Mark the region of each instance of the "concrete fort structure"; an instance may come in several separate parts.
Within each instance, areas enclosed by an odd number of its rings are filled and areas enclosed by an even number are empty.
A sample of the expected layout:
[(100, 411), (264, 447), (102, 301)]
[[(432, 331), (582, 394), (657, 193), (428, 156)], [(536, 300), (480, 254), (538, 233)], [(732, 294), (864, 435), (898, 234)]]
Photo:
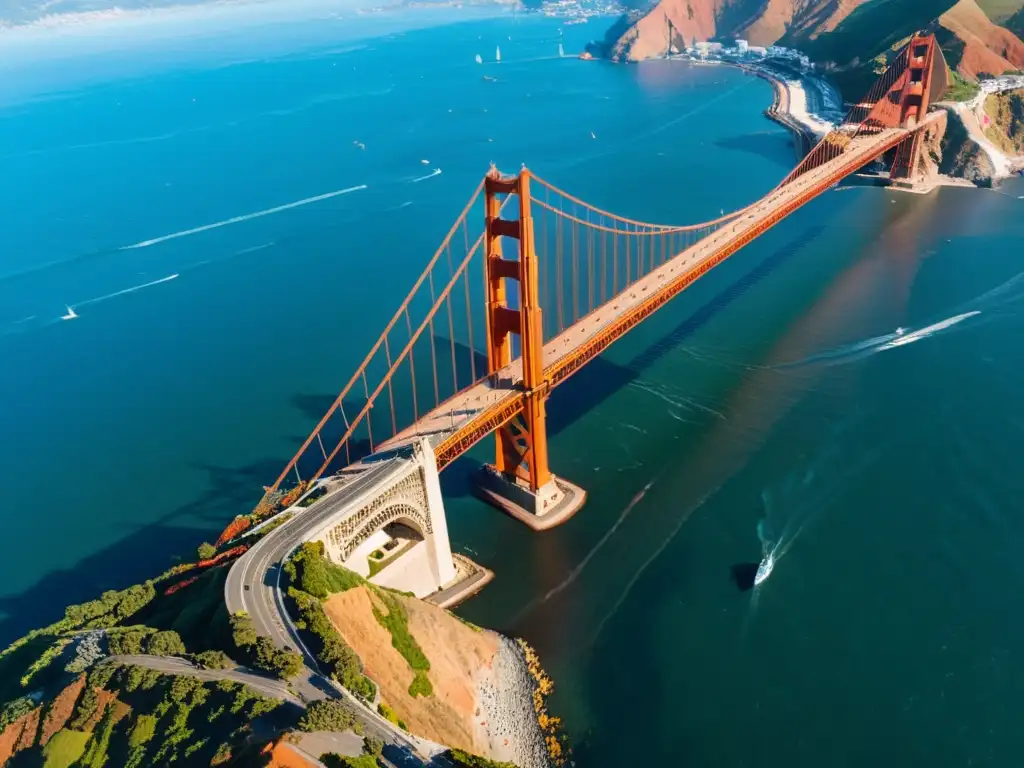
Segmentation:
[(382, 480), (364, 493), (354, 497), (335, 514), (307, 533), (306, 540), (322, 542), (330, 559), (385, 587), (412, 593), (422, 598), (444, 589), (456, 580), (457, 570), (452, 555), (434, 453), (428, 441), (422, 439), (413, 445), (407, 457), (387, 459), (394, 467)]

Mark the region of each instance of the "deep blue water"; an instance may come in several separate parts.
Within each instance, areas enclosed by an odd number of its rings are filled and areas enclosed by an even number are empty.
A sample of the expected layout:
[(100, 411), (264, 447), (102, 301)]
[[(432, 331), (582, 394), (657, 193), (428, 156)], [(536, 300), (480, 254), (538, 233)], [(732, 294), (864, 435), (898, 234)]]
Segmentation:
[[(558, 23), (531, 17), (469, 20), (437, 12), (418, 31), (406, 18), (235, 29), (217, 56), (206, 44), (213, 32), (82, 54), (62, 80), (52, 57), (4, 64), (34, 86), (8, 90), (0, 124), (0, 203), (6, 212), (0, 268), (0, 433), (6, 492), (0, 632), (6, 640), (59, 614), (62, 605), (153, 574), (251, 507), (361, 359), (492, 161), (509, 172), (523, 164), (600, 207), (650, 221), (692, 222), (738, 207), (774, 185), (794, 161), (788, 134), (760, 114), (772, 97), (767, 83), (731, 70), (657, 62), (631, 68), (557, 57)], [(589, 504), (568, 525), (538, 537), (467, 496), (462, 478), (487, 445), (445, 473), (453, 545), (499, 572), (499, 579), (462, 610), (469, 619), (527, 637), (559, 683), (555, 700), (584, 766), (634, 765), (638, 739), (655, 765), (861, 765), (871, 759), (930, 765), (1013, 765), (1024, 744), (1012, 718), (1023, 673), (1015, 658), (1024, 630), (1016, 618), (1021, 485), (1012, 463), (1022, 444), (1019, 256), (1022, 239), (1020, 183), (996, 192), (947, 189), (922, 199), (863, 188), (826, 194), (689, 290), (555, 393), (550, 406), (552, 468), (590, 491)], [(729, 567), (760, 558), (757, 524), (782, 541), (776, 573), (755, 593), (737, 591)], [(567, 52), (599, 33), (592, 25), (564, 28)], [(503, 64), (475, 65), (498, 45)], [(917, 336), (894, 346), (896, 328)], [(921, 330), (975, 311), (945, 328)]]

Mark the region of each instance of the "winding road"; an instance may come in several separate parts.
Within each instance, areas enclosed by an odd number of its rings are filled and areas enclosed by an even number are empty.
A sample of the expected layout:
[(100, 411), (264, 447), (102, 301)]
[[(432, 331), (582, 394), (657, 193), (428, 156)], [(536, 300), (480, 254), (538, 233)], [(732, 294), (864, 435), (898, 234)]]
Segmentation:
[(387, 487), (394, 477), (406, 469), (407, 459), (390, 458), (362, 465), (364, 469), (347, 477), (344, 484), (305, 509), (297, 508), (293, 517), (268, 533), (232, 565), (225, 583), (225, 602), (229, 613), (247, 612), (257, 633), (270, 639), (275, 646), (301, 652), (306, 666), (304, 673), (289, 681), (303, 703), (326, 698), (341, 698), (351, 704), (366, 733), (403, 749), (429, 756), (444, 750), (442, 746), (413, 736), (396, 727), (324, 674), (315, 655), (306, 647), (287, 611), (281, 587), (282, 566), (296, 549), (347, 508), (361, 504), (377, 495), (381, 487)]

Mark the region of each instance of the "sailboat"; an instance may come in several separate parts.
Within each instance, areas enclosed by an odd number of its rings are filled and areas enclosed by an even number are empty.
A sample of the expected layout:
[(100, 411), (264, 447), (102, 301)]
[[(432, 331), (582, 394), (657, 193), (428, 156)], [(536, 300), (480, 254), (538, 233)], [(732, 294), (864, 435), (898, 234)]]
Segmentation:
[(562, 43), (559, 43), (558, 49), (558, 53), (559, 57), (564, 57), (565, 55), (564, 49)]
[(71, 306), (66, 305), (67, 310), (67, 314), (61, 317), (62, 320), (69, 320), (74, 319), (79, 317)]
[(496, 57), (495, 62), (500, 62), (501, 61), (501, 57), (500, 46), (496, 47)]
[(482, 64), (483, 62), (482, 58), (480, 54), (476, 54), (475, 58), (475, 62), (478, 64)]

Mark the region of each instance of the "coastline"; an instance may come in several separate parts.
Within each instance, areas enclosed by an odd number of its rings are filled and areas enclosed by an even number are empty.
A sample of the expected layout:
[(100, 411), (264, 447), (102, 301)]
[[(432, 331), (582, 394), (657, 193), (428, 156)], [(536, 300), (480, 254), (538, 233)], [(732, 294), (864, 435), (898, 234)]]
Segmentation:
[(835, 123), (820, 115), (827, 110), (835, 111), (838, 101), (838, 94), (830, 96), (835, 90), (823, 80), (803, 74), (797, 74), (768, 66), (744, 63), (723, 62), (740, 68), (771, 83), (774, 93), (773, 103), (764, 113), (766, 117), (790, 130), (797, 139), (797, 149), (801, 158), (834, 127)]
[(544, 735), (538, 723), (533, 704), (534, 683), (525, 658), (519, 646), (507, 637), (499, 635), (499, 647), (489, 667), (483, 668), (478, 676), (476, 698), (478, 708), (475, 725), (479, 741), (488, 743), (491, 758), (501, 762), (510, 762), (521, 768), (548, 768), (549, 764)]

